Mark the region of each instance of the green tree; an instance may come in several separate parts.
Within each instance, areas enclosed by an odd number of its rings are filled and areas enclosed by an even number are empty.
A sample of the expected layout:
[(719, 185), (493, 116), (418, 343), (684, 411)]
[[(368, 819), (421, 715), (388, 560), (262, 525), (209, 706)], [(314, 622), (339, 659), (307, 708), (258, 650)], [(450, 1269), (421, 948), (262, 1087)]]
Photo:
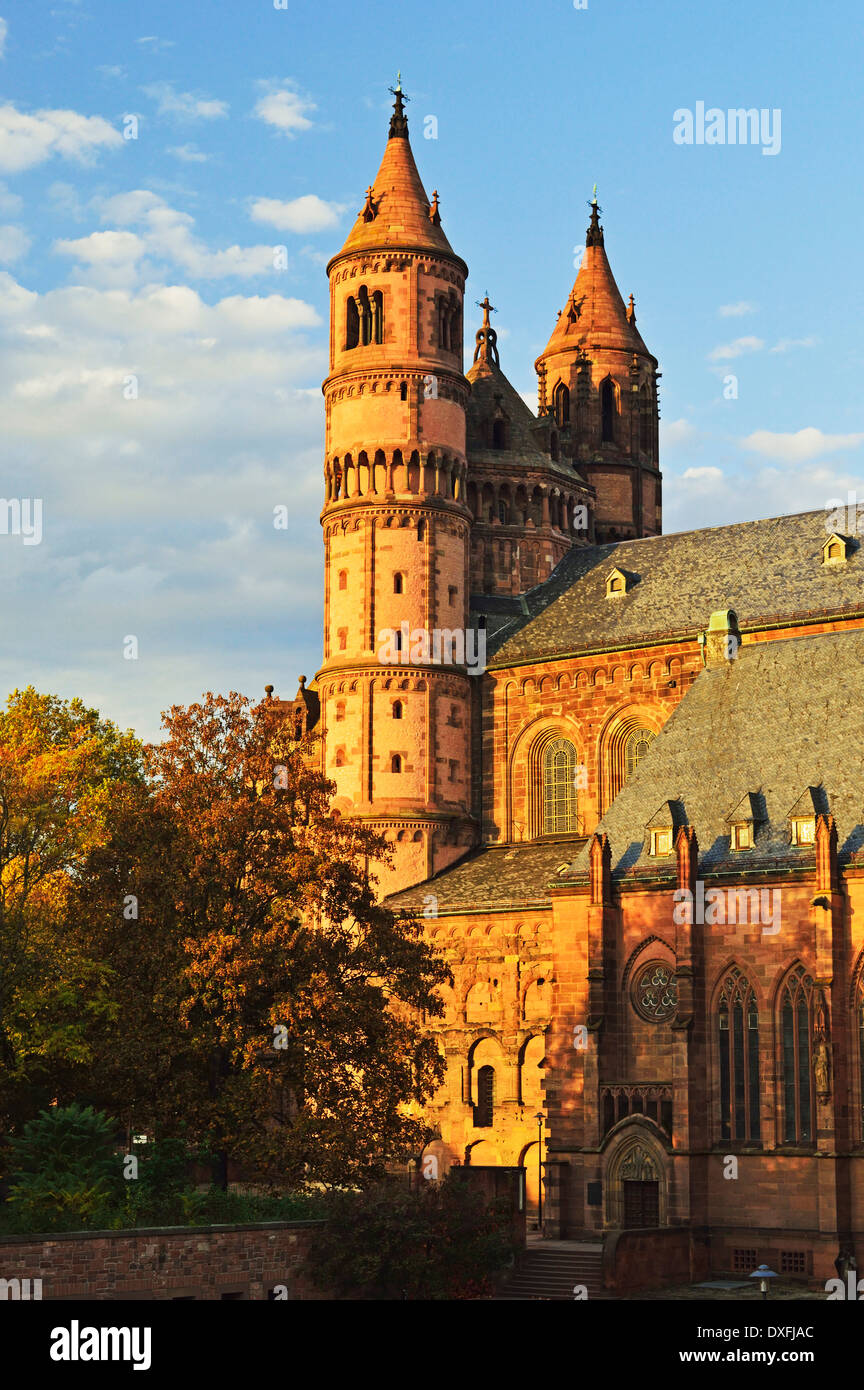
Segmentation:
[(118, 1154), (116, 1128), (108, 1116), (89, 1107), (74, 1104), (43, 1111), (23, 1127), (23, 1132), (10, 1140), (12, 1180), (9, 1201), (20, 1229), (52, 1231), (96, 1226), (109, 1220), (110, 1211), (120, 1198), (122, 1190), (122, 1157)]

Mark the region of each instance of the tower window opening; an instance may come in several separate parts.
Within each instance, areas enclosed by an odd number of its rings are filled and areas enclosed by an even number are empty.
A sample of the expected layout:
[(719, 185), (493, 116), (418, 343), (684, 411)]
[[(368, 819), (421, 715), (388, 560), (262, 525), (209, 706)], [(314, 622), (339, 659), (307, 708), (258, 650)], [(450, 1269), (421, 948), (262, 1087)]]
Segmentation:
[(566, 428), (570, 422), (570, 392), (565, 383), (559, 382), (554, 391), (553, 400), (554, 415), (559, 428)]
[(383, 293), (379, 290), (375, 290), (371, 298), (372, 326), (372, 338), (375, 344), (383, 344)]
[(498, 506), (498, 518), (500, 523), (508, 526), (510, 519), (508, 502), (504, 501), (499, 501)]
[(338, 579), (338, 586), (339, 590), (343, 590), (347, 589), (347, 571), (343, 570), (339, 572)]
[(351, 349), (359, 345), (360, 322), (356, 299), (349, 295), (346, 306), (346, 339), (345, 343), (346, 349)]
[(400, 386), (400, 400), (404, 402), (408, 400), (408, 385), (406, 381), (403, 381)]
[(397, 700), (393, 702), (392, 709), (392, 717), (395, 719), (402, 719), (403, 713), (403, 706), (401, 701)]
[(391, 773), (402, 773), (402, 759), (400, 754), (393, 754), (391, 758)]
[(345, 702), (338, 702), (336, 706), (336, 722), (345, 720)]
[(440, 298), (438, 306), (438, 344), (441, 349), (446, 350), (450, 350), (450, 308), (445, 298)]
[(372, 340), (372, 310), (367, 289), (365, 285), (358, 290), (358, 301), (357, 305), (360, 323), (360, 340), (363, 345), (369, 345)]
[(346, 627), (338, 630), (338, 646), (340, 651), (346, 650), (347, 646), (347, 637), (348, 633)]
[(458, 596), (458, 590), (457, 586), (450, 585), (452, 586), (448, 586), (448, 597), (450, 606), (454, 606), (456, 604)]
[(610, 378), (606, 378), (601, 385), (601, 442), (614, 442), (615, 436), (616, 396), (614, 384)]
[(404, 575), (400, 572), (395, 572), (393, 579), (393, 592), (396, 594), (402, 594), (404, 590)]

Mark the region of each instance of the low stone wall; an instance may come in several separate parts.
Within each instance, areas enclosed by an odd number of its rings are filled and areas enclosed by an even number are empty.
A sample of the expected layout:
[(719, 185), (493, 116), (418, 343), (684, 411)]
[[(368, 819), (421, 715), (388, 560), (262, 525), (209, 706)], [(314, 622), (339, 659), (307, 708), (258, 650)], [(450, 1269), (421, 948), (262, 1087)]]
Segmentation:
[(0, 1237), (0, 1280), (28, 1280), (42, 1279), (42, 1299), (124, 1300), (319, 1299), (326, 1296), (314, 1287), (302, 1270), (314, 1231), (322, 1222), (260, 1223), (238, 1226), (213, 1226)]
[(670, 1285), (709, 1278), (710, 1260), (706, 1244), (694, 1237), (690, 1230), (684, 1226), (652, 1229), (610, 1232), (605, 1237), (603, 1262), (605, 1287), (621, 1292), (632, 1290), (661, 1288)]

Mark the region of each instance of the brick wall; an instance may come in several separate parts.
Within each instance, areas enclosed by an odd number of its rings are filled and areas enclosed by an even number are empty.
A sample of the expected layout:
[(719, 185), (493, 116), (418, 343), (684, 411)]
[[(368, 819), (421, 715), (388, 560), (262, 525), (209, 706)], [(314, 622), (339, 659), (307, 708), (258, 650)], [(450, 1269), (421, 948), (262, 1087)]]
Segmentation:
[(301, 1271), (317, 1222), (275, 1223), (228, 1227), (158, 1228), (123, 1232), (107, 1231), (0, 1238), (0, 1279), (42, 1279), (42, 1299), (131, 1300), (218, 1299), (231, 1298), (266, 1300), (274, 1286), (285, 1285), (289, 1301), (326, 1298)]

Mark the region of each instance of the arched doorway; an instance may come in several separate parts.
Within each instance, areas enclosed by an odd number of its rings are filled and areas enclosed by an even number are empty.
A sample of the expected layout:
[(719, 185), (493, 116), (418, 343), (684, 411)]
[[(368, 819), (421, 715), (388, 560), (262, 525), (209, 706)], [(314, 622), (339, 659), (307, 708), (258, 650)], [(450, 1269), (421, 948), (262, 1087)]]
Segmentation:
[[(539, 1196), (541, 1189), (541, 1172), (545, 1172), (546, 1150), (545, 1139), (541, 1146), (538, 1165), (538, 1143), (536, 1140), (522, 1148), (519, 1159), (519, 1166), (525, 1169), (526, 1215), (528, 1230), (538, 1227), (539, 1203)], [(545, 1185), (544, 1187), (544, 1203), (545, 1201)]]
[(644, 1229), (667, 1225), (667, 1196), (666, 1165), (659, 1144), (641, 1123), (636, 1134), (622, 1135), (613, 1155), (609, 1159), (607, 1171), (607, 1225), (622, 1229)]

